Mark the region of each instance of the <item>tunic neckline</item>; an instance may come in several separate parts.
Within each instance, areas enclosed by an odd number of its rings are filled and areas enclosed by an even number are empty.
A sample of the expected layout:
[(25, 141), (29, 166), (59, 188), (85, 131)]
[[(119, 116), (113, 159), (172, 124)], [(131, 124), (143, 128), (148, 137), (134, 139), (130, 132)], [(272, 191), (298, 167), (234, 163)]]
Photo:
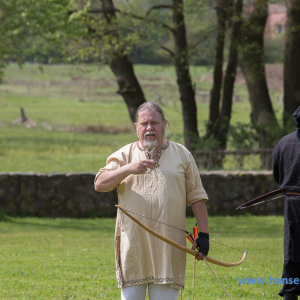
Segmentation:
[[(139, 141), (136, 142), (136, 144), (139, 150), (145, 153), (145, 157), (150, 160), (150, 159), (154, 161), (155, 163), (154, 169), (159, 167), (160, 166), (159, 163), (160, 158), (162, 154), (160, 153), (164, 150), (168, 148), (169, 144), (169, 140), (167, 140), (167, 142), (166, 146), (162, 147), (158, 150), (158, 154), (154, 157), (151, 159), (149, 153), (145, 151), (147, 150), (145, 149), (141, 149), (138, 144)], [(156, 156), (156, 160), (153, 160), (155, 158)]]

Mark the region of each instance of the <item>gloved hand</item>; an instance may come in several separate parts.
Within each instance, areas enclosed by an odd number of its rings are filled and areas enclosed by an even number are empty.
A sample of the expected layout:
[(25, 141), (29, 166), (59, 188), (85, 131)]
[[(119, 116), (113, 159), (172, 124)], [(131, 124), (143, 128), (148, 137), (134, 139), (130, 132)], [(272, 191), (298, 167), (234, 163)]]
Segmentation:
[(202, 255), (207, 255), (209, 250), (209, 234), (201, 232), (199, 234), (198, 232), (198, 237), (195, 241), (197, 244), (197, 248), (199, 251), (200, 252), (204, 254)]

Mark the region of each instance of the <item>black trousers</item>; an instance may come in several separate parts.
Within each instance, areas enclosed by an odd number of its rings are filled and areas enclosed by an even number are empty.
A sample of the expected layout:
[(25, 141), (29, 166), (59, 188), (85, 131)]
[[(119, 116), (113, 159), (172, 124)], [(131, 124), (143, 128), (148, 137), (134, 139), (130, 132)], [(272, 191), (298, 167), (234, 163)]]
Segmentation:
[(296, 195), (286, 195), (285, 199), (284, 224), (284, 262), (283, 269), (282, 278), (292, 279), (299, 278), (299, 284), (284, 284), (283, 287), (279, 293), (280, 296), (282, 296), (286, 293), (292, 293), (300, 295), (300, 196)]
[(299, 279), (298, 284), (284, 284), (282, 288), (279, 293), (279, 295), (283, 297), (285, 293), (293, 293), (299, 295), (300, 295), (300, 263), (295, 263), (291, 261), (287, 261), (289, 262), (285, 262), (283, 268), (282, 278), (286, 278), (288, 279), (292, 278), (294, 281), (295, 277)]

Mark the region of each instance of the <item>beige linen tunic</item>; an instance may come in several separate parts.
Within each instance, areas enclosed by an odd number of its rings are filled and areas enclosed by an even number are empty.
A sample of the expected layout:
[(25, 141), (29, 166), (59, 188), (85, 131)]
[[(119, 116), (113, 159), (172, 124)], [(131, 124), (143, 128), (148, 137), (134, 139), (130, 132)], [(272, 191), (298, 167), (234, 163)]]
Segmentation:
[[(182, 245), (186, 245), (186, 240), (184, 232), (154, 221), (155, 220), (180, 228), (185, 229), (186, 204), (191, 205), (199, 200), (208, 199), (202, 184), (197, 166), (190, 152), (183, 146), (177, 143), (169, 141), (167, 146), (162, 152), (159, 162), (159, 167), (154, 170), (149, 170), (143, 175), (129, 175), (117, 186), (119, 203), (122, 208), (145, 216), (154, 220), (133, 214), (141, 222), (155, 231)], [(172, 287), (179, 289), (184, 289), (186, 257), (185, 253), (151, 235), (124, 214), (118, 210), (116, 223), (115, 238), (116, 271), (118, 284), (120, 288), (151, 282), (159, 284), (168, 284)], [(100, 169), (96, 176), (107, 170), (113, 170), (135, 161), (145, 159), (145, 152), (138, 148), (137, 142), (127, 145), (108, 157), (106, 167)]]

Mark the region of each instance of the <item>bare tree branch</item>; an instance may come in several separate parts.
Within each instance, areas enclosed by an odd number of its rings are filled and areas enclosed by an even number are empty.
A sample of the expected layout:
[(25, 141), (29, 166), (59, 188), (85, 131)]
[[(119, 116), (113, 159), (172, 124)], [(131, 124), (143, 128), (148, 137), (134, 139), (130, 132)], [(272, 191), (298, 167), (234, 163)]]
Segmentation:
[(162, 47), (160, 48), (166, 51), (174, 58), (175, 56), (174, 52), (167, 48), (163, 46), (159, 46)]
[(171, 9), (175, 8), (171, 5), (165, 5), (161, 4), (163, 5), (156, 5), (149, 8), (146, 13), (146, 17), (148, 17), (148, 16), (154, 9), (158, 9), (167, 8)]
[[(88, 11), (88, 13), (100, 13), (117, 12), (125, 16), (127, 16), (140, 20), (149, 22), (154, 24), (159, 25), (166, 29), (167, 29), (173, 33), (174, 33), (174, 28), (173, 28), (165, 23), (151, 19), (150, 19), (146, 16), (141, 16), (131, 13), (125, 12), (115, 8), (108, 8), (104, 9), (100, 9)], [(71, 10), (70, 12), (69, 10), (69, 15), (73, 13), (78, 12), (78, 10)]]
[(199, 40), (192, 44), (191, 42), (189, 45), (189, 51), (193, 50), (194, 49), (199, 45), (205, 41), (215, 30), (216, 29), (214, 25), (211, 25), (208, 29)]

